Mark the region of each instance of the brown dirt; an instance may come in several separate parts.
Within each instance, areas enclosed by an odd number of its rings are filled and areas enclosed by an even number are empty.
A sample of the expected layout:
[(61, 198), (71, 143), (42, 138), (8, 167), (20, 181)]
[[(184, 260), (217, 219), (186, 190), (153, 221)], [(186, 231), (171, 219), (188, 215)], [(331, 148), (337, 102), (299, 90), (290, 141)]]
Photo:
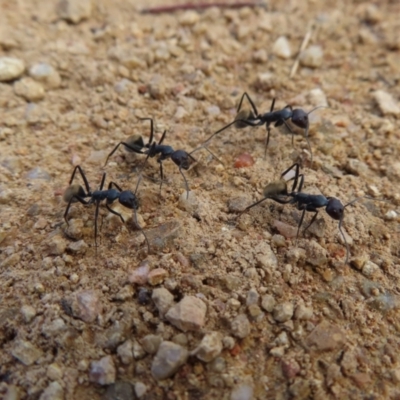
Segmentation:
[[(268, 2), (268, 7), (142, 15), (140, 9), (157, 1), (98, 1), (87, 19), (73, 25), (60, 18), (52, 1), (0, 2), (0, 55), (21, 58), (27, 67), (40, 62), (51, 64), (61, 76), (60, 87), (47, 88), (43, 99), (30, 103), (18, 94), (17, 81), (0, 83), (0, 395), (23, 399), (50, 398), (40, 394), (56, 380), (65, 399), (101, 399), (110, 387), (89, 381), (90, 363), (110, 354), (116, 369), (116, 382), (143, 383), (147, 386), (146, 399), (244, 399), (252, 397), (234, 397), (239, 389), (252, 387), (254, 399), (400, 398), (399, 239), (400, 171), (399, 118), (379, 108), (373, 92), (381, 90), (390, 94), (397, 102), (400, 98), (400, 4), (396, 1), (379, 1), (378, 6), (360, 1)], [(125, 189), (135, 190), (141, 158), (119, 150), (104, 168), (105, 157), (117, 143), (136, 133), (148, 139), (148, 124), (137, 117), (155, 118), (157, 139), (167, 129), (165, 144), (192, 151), (213, 132), (233, 120), (241, 93), (248, 91), (260, 111), (268, 111), (273, 97), (277, 98), (276, 109), (289, 104), (309, 110), (320, 104), (311, 95), (320, 87), (330, 107), (311, 114), (310, 140), (315, 161), (311, 167), (307, 144), (302, 135), (296, 135), (293, 147), (285, 129), (273, 128), (267, 156), (264, 160), (265, 128), (228, 129), (213, 140), (209, 148), (224, 162), (223, 166), (202, 151), (193, 154), (199, 162), (186, 173), (194, 198), (186, 203), (182, 176), (170, 160), (164, 161), (165, 183), (160, 197), (158, 163), (150, 159), (138, 191), (141, 204), (139, 219), (153, 247), (148, 256), (144, 239), (131, 220), (125, 225), (101, 207), (102, 223), (97, 254), (94, 245), (94, 208), (74, 203), (70, 211), (71, 229), (65, 224), (63, 194), (75, 165), (82, 165), (92, 189), (98, 186), (103, 172)], [(199, 331), (185, 333), (186, 348), (193, 350), (207, 331), (220, 331), (225, 338), (232, 336), (230, 321), (240, 313), (249, 316), (252, 332), (219, 355), (226, 363), (222, 371), (192, 356), (173, 378), (158, 382), (151, 376), (152, 353), (124, 364), (116, 349), (128, 340), (141, 342), (146, 334), (160, 334), (164, 340), (181, 341), (180, 331), (160, 316), (152, 301), (139, 305), (139, 287), (128, 282), (129, 273), (145, 260), (168, 273), (168, 278), (158, 285), (172, 291), (177, 301), (186, 295), (199, 295), (207, 305), (207, 324)], [(343, 265), (346, 252), (335, 222), (322, 210), (315, 225), (297, 242), (291, 237), (301, 212), (268, 200), (241, 217), (239, 225), (232, 222), (237, 212), (261, 197), (264, 184), (275, 180), (295, 161), (303, 162), (304, 191), (338, 197), (345, 203), (364, 194), (388, 201), (363, 200), (346, 209), (344, 228), (350, 246), (351, 264)], [(303, 321), (298, 313), (281, 323), (275, 313), (245, 305), (252, 287), (261, 296), (272, 295), (277, 305), (291, 303), (297, 311), (303, 304), (313, 314)], [(309, 44), (322, 46), (323, 63), (315, 69), (300, 66), (292, 79), (289, 74), (304, 36), (312, 23), (315, 27)], [(93, 322), (85, 322), (69, 309), (68, 300), (85, 289), (96, 291), (101, 311)], [(279, 36), (287, 36), (293, 55), (285, 60), (273, 54), (273, 44)], [(39, 356), (27, 366), (16, 355), (21, 342), (30, 342)], [(250, 153), (256, 162), (252, 167), (234, 169), (234, 161), (242, 153)], [(270, 248), (279, 260), (275, 266)], [(110, 339), (117, 329), (119, 337)]]

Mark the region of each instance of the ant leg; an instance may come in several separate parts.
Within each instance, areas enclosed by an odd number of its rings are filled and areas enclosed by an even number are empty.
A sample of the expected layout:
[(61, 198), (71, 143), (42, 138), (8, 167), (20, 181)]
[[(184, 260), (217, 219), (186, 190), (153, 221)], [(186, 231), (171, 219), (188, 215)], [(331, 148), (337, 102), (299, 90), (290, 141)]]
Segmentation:
[(345, 264), (348, 264), (350, 250), (349, 252), (349, 246), (347, 242), (346, 238), (342, 229), (342, 227), (343, 217), (339, 220), (338, 228), (342, 236), (345, 243), (346, 249), (346, 255)]
[(102, 179), (100, 185), (99, 189), (100, 191), (103, 190), (104, 185), (106, 176), (106, 173), (103, 173)]
[(182, 169), (183, 168), (179, 167), (179, 171), (181, 174), (184, 180), (187, 193), (187, 201), (189, 198), (189, 186), (187, 180), (182, 171)]
[(116, 183), (114, 182), (110, 182), (108, 186), (108, 189), (110, 189), (114, 186), (116, 188), (121, 192), (123, 191), (121, 187)]
[(125, 224), (125, 221), (120, 213), (119, 213), (114, 210), (106, 203), (106, 207), (108, 210), (109, 211), (115, 215), (119, 216), (123, 224), (124, 222)]
[(239, 113), (244, 99), (246, 97), (249, 102), (251, 106), (255, 116), (258, 116), (258, 112), (256, 107), (254, 103), (250, 97), (247, 93), (248, 92), (244, 92), (239, 103), (238, 110), (237, 108), (237, 113)]
[[(300, 174), (299, 173), (300, 165), (297, 163), (295, 163), (281, 174), (281, 179), (283, 179), (288, 172), (290, 172), (295, 166), (295, 175), (294, 177), (287, 180), (287, 182), (291, 181), (291, 180), (295, 181), (293, 183), (291, 192), (294, 192), (296, 189), (299, 177), (301, 177), (304, 175)], [(301, 190), (300, 188), (299, 192)]]
[(303, 211), (298, 225), (298, 228), (296, 236), (296, 246), (297, 244), (298, 238), (301, 226), (303, 222), (306, 210), (305, 208), (301, 211)]
[(145, 238), (147, 245), (148, 249), (148, 253), (150, 253), (150, 243), (145, 233), (144, 232), (143, 228), (139, 225), (137, 218), (137, 213), (135, 208), (134, 211), (134, 217), (136, 226), (138, 227)]
[(303, 237), (305, 234), (305, 233), (313, 223), (315, 220), (319, 212), (317, 211), (315, 211), (315, 213), (312, 218), (310, 222), (304, 230), (303, 233)]
[(86, 205), (90, 204), (90, 200), (88, 201), (87, 201), (82, 198), (78, 196), (72, 196), (70, 200), (69, 201), (64, 214), (64, 219), (66, 222), (68, 226), (69, 224), (69, 220), (68, 222), (67, 217), (72, 201), (75, 199), (79, 201), (81, 203), (85, 205)]
[(146, 120), (150, 121), (150, 136), (148, 144), (147, 143), (146, 148), (147, 146), (148, 148), (153, 141), (154, 133), (154, 123), (152, 118), (139, 118), (139, 120), (146, 121)]
[(278, 197), (265, 197), (247, 207), (243, 210), (241, 211), (237, 217), (238, 218), (244, 213), (248, 211), (250, 209), (268, 199), (271, 199), (281, 204), (287, 204), (291, 203), (293, 199), (282, 199)]
[(74, 178), (76, 172), (77, 170), (80, 174), (84, 182), (86, 190), (89, 196), (90, 194), (90, 189), (88, 181), (81, 167), (79, 165), (74, 168), (74, 169), (69, 182), (69, 184), (70, 186)]
[(119, 142), (109, 154), (104, 165), (105, 166), (106, 166), (110, 157), (116, 152), (120, 145), (122, 145), (133, 152), (140, 154), (144, 154), (143, 153), (140, 149), (130, 145), (124, 142)]
[(100, 201), (96, 201), (95, 219), (95, 241), (96, 253), (97, 251), (97, 239), (98, 223), (97, 225), (98, 219), (99, 209)]
[(162, 162), (161, 160), (157, 160), (160, 165), (160, 175), (161, 179), (160, 186), (160, 194), (161, 196), (161, 191), (164, 178), (163, 169)]
[(271, 114), (273, 112), (276, 99), (274, 97), (273, 100), (271, 104), (270, 111)]
[(302, 174), (299, 175), (300, 180), (299, 187), (298, 185), (298, 190), (296, 191), (301, 192), (304, 182), (304, 175)]
[(166, 134), (166, 132), (168, 131), (164, 130), (163, 134), (158, 144), (159, 145), (161, 145), (165, 138)]
[(288, 124), (283, 118), (282, 121), (291, 134), (292, 136), (292, 148), (294, 145), (294, 133), (290, 126)]
[(266, 141), (265, 144), (264, 155), (264, 159), (266, 158), (267, 150), (270, 138), (270, 124), (268, 123), (266, 123), (267, 135)]
[(191, 152), (192, 153), (193, 153), (203, 148), (210, 142), (213, 137), (222, 132), (231, 126), (237, 123), (237, 120), (234, 120), (234, 121), (225, 126), (212, 134), (203, 144)]
[(307, 126), (305, 130), (304, 136), (306, 140), (310, 153), (310, 162), (312, 166), (313, 160), (313, 155), (311, 145), (309, 141), (308, 135), (309, 129), (309, 124), (307, 121)]

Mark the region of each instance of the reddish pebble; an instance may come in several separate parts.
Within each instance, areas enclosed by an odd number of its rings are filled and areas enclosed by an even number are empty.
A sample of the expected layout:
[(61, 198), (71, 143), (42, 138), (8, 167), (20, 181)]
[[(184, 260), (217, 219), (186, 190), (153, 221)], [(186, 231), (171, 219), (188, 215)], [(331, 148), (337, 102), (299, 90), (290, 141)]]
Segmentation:
[(234, 167), (237, 168), (243, 168), (252, 166), (254, 164), (254, 160), (252, 156), (251, 155), (247, 153), (243, 153), (237, 157), (234, 163)]
[(235, 344), (235, 346), (230, 350), (230, 354), (233, 356), (236, 356), (241, 352), (241, 348), (239, 344)]

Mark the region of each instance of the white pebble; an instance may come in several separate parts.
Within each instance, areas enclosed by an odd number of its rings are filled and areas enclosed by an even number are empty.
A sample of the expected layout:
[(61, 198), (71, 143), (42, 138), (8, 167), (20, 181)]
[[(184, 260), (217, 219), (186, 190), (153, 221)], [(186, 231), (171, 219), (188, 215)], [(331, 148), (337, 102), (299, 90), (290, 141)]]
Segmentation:
[(300, 61), (301, 65), (307, 67), (312, 68), (316, 68), (321, 66), (323, 59), (323, 51), (321, 47), (316, 45), (309, 47), (302, 52), (300, 56)]
[(273, 54), (283, 59), (287, 59), (291, 57), (292, 54), (290, 46), (288, 39), (284, 36), (280, 36), (275, 42), (272, 49)]
[(17, 78), (21, 76), (25, 70), (25, 66), (23, 61), (19, 59), (10, 57), (0, 57), (0, 82), (9, 81)]
[(398, 215), (397, 214), (394, 210), (391, 210), (387, 212), (384, 217), (385, 217), (386, 220), (393, 220), (397, 219)]
[(391, 94), (382, 90), (378, 90), (372, 93), (375, 99), (382, 114), (387, 115), (400, 115), (400, 107)]

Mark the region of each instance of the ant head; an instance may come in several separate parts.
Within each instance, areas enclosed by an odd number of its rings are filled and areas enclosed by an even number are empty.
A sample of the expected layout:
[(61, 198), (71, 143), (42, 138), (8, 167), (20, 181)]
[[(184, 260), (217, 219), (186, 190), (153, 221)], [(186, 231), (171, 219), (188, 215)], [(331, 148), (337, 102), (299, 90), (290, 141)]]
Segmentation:
[[(145, 145), (142, 136), (138, 135), (132, 135), (125, 141), (129, 146), (135, 149), (141, 150)], [(132, 150), (128, 148), (126, 148), (128, 152), (132, 152)]]
[(176, 150), (171, 156), (171, 160), (179, 167), (183, 169), (188, 170), (192, 164), (196, 161), (192, 156), (185, 151), (183, 150)]
[(119, 196), (119, 201), (124, 207), (135, 210), (139, 208), (139, 204), (138, 200), (136, 196), (132, 191), (128, 190), (126, 191), (122, 191)]
[(264, 189), (263, 192), (264, 197), (268, 197), (269, 198), (274, 197), (280, 195), (286, 195), (288, 194), (287, 189), (287, 185), (286, 181), (282, 180), (277, 181), (269, 183)]
[[(68, 203), (71, 201), (72, 202), (77, 202), (76, 197), (80, 197), (82, 198), (86, 197), (86, 194), (82, 186), (78, 184), (73, 184), (75, 185), (70, 185), (65, 191), (63, 195), (63, 200)], [(75, 197), (74, 199), (72, 198)]]
[(333, 219), (337, 220), (341, 220), (343, 218), (344, 214), (344, 206), (339, 199), (332, 197), (327, 197), (328, 203), (326, 207), (326, 211), (329, 216)]
[(235, 122), (235, 127), (239, 129), (249, 127), (247, 126), (250, 126), (245, 123), (241, 121), (244, 121), (251, 120), (256, 118), (252, 110), (244, 110), (246, 109), (242, 110), (236, 115)]
[(309, 124), (308, 115), (304, 110), (300, 109), (294, 109), (293, 111), (292, 118), (292, 122), (297, 126), (303, 129), (305, 129), (307, 128)]

